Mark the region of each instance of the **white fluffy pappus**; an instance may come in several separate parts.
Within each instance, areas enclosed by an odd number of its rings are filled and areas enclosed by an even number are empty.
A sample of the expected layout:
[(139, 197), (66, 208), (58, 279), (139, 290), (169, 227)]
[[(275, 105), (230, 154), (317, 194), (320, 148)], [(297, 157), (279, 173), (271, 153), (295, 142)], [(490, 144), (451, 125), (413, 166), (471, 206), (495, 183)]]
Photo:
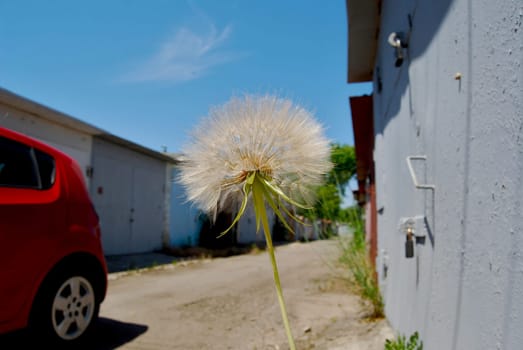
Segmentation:
[(182, 163), (178, 180), (185, 188), (188, 200), (193, 202), (201, 209), (209, 213), (214, 213), (218, 210), (233, 210), (243, 197), (243, 185), (249, 173), (258, 172), (295, 201), (310, 204), (314, 198), (314, 187), (324, 182), (324, 175), (331, 169), (329, 140), (324, 137), (323, 129), (310, 112), (288, 100), (269, 95), (261, 96), (248, 95), (243, 97), (235, 97), (225, 104), (211, 109), (209, 115), (200, 122), (193, 131), (191, 142), (182, 150), (187, 160)]

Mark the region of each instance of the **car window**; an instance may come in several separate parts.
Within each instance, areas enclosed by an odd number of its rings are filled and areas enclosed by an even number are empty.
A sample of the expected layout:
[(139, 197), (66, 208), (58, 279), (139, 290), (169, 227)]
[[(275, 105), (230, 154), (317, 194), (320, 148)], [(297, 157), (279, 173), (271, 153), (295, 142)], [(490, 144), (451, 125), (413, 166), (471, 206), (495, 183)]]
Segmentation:
[(51, 188), (54, 183), (55, 179), (55, 162), (53, 157), (36, 149), (34, 149), (38, 167), (41, 183), (41, 189), (47, 189)]
[(38, 176), (33, 159), (32, 151), (30, 147), (15, 141), (0, 136), (0, 186), (38, 188), (39, 186)]

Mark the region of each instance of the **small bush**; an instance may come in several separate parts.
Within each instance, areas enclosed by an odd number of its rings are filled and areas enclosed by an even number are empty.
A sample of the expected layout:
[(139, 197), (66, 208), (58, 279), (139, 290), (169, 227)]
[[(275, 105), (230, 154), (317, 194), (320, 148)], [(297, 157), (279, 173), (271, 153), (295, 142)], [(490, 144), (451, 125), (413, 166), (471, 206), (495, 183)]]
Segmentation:
[(423, 343), (419, 340), (419, 336), (418, 332), (414, 332), (407, 341), (405, 336), (399, 335), (396, 340), (386, 340), (384, 350), (423, 350)]

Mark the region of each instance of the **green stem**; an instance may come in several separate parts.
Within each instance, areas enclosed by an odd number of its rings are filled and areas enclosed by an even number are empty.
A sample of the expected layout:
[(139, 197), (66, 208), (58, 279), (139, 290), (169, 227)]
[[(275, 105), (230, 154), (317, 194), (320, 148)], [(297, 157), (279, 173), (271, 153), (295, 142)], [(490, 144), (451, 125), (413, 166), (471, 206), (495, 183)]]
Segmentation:
[(296, 350), (294, 340), (291, 331), (286, 309), (282, 290), (273, 246), (264, 200), (262, 188), (263, 184), (256, 178), (254, 184), (252, 193), (255, 207), (263, 226), (266, 241), (273, 270), (275, 285), (283, 321), (290, 348), (290, 350)]

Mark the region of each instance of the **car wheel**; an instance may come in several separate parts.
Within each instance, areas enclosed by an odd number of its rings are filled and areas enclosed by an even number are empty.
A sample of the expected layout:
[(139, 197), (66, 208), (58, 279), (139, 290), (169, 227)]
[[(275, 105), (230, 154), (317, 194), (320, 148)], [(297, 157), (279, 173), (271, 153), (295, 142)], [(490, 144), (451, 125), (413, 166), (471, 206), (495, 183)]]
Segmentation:
[(89, 331), (98, 316), (99, 305), (92, 279), (88, 274), (80, 273), (62, 273), (55, 277), (50, 278), (48, 283), (45, 283), (33, 311), (33, 321), (32, 327), (39, 333), (53, 341), (60, 343), (72, 343), (78, 340)]

